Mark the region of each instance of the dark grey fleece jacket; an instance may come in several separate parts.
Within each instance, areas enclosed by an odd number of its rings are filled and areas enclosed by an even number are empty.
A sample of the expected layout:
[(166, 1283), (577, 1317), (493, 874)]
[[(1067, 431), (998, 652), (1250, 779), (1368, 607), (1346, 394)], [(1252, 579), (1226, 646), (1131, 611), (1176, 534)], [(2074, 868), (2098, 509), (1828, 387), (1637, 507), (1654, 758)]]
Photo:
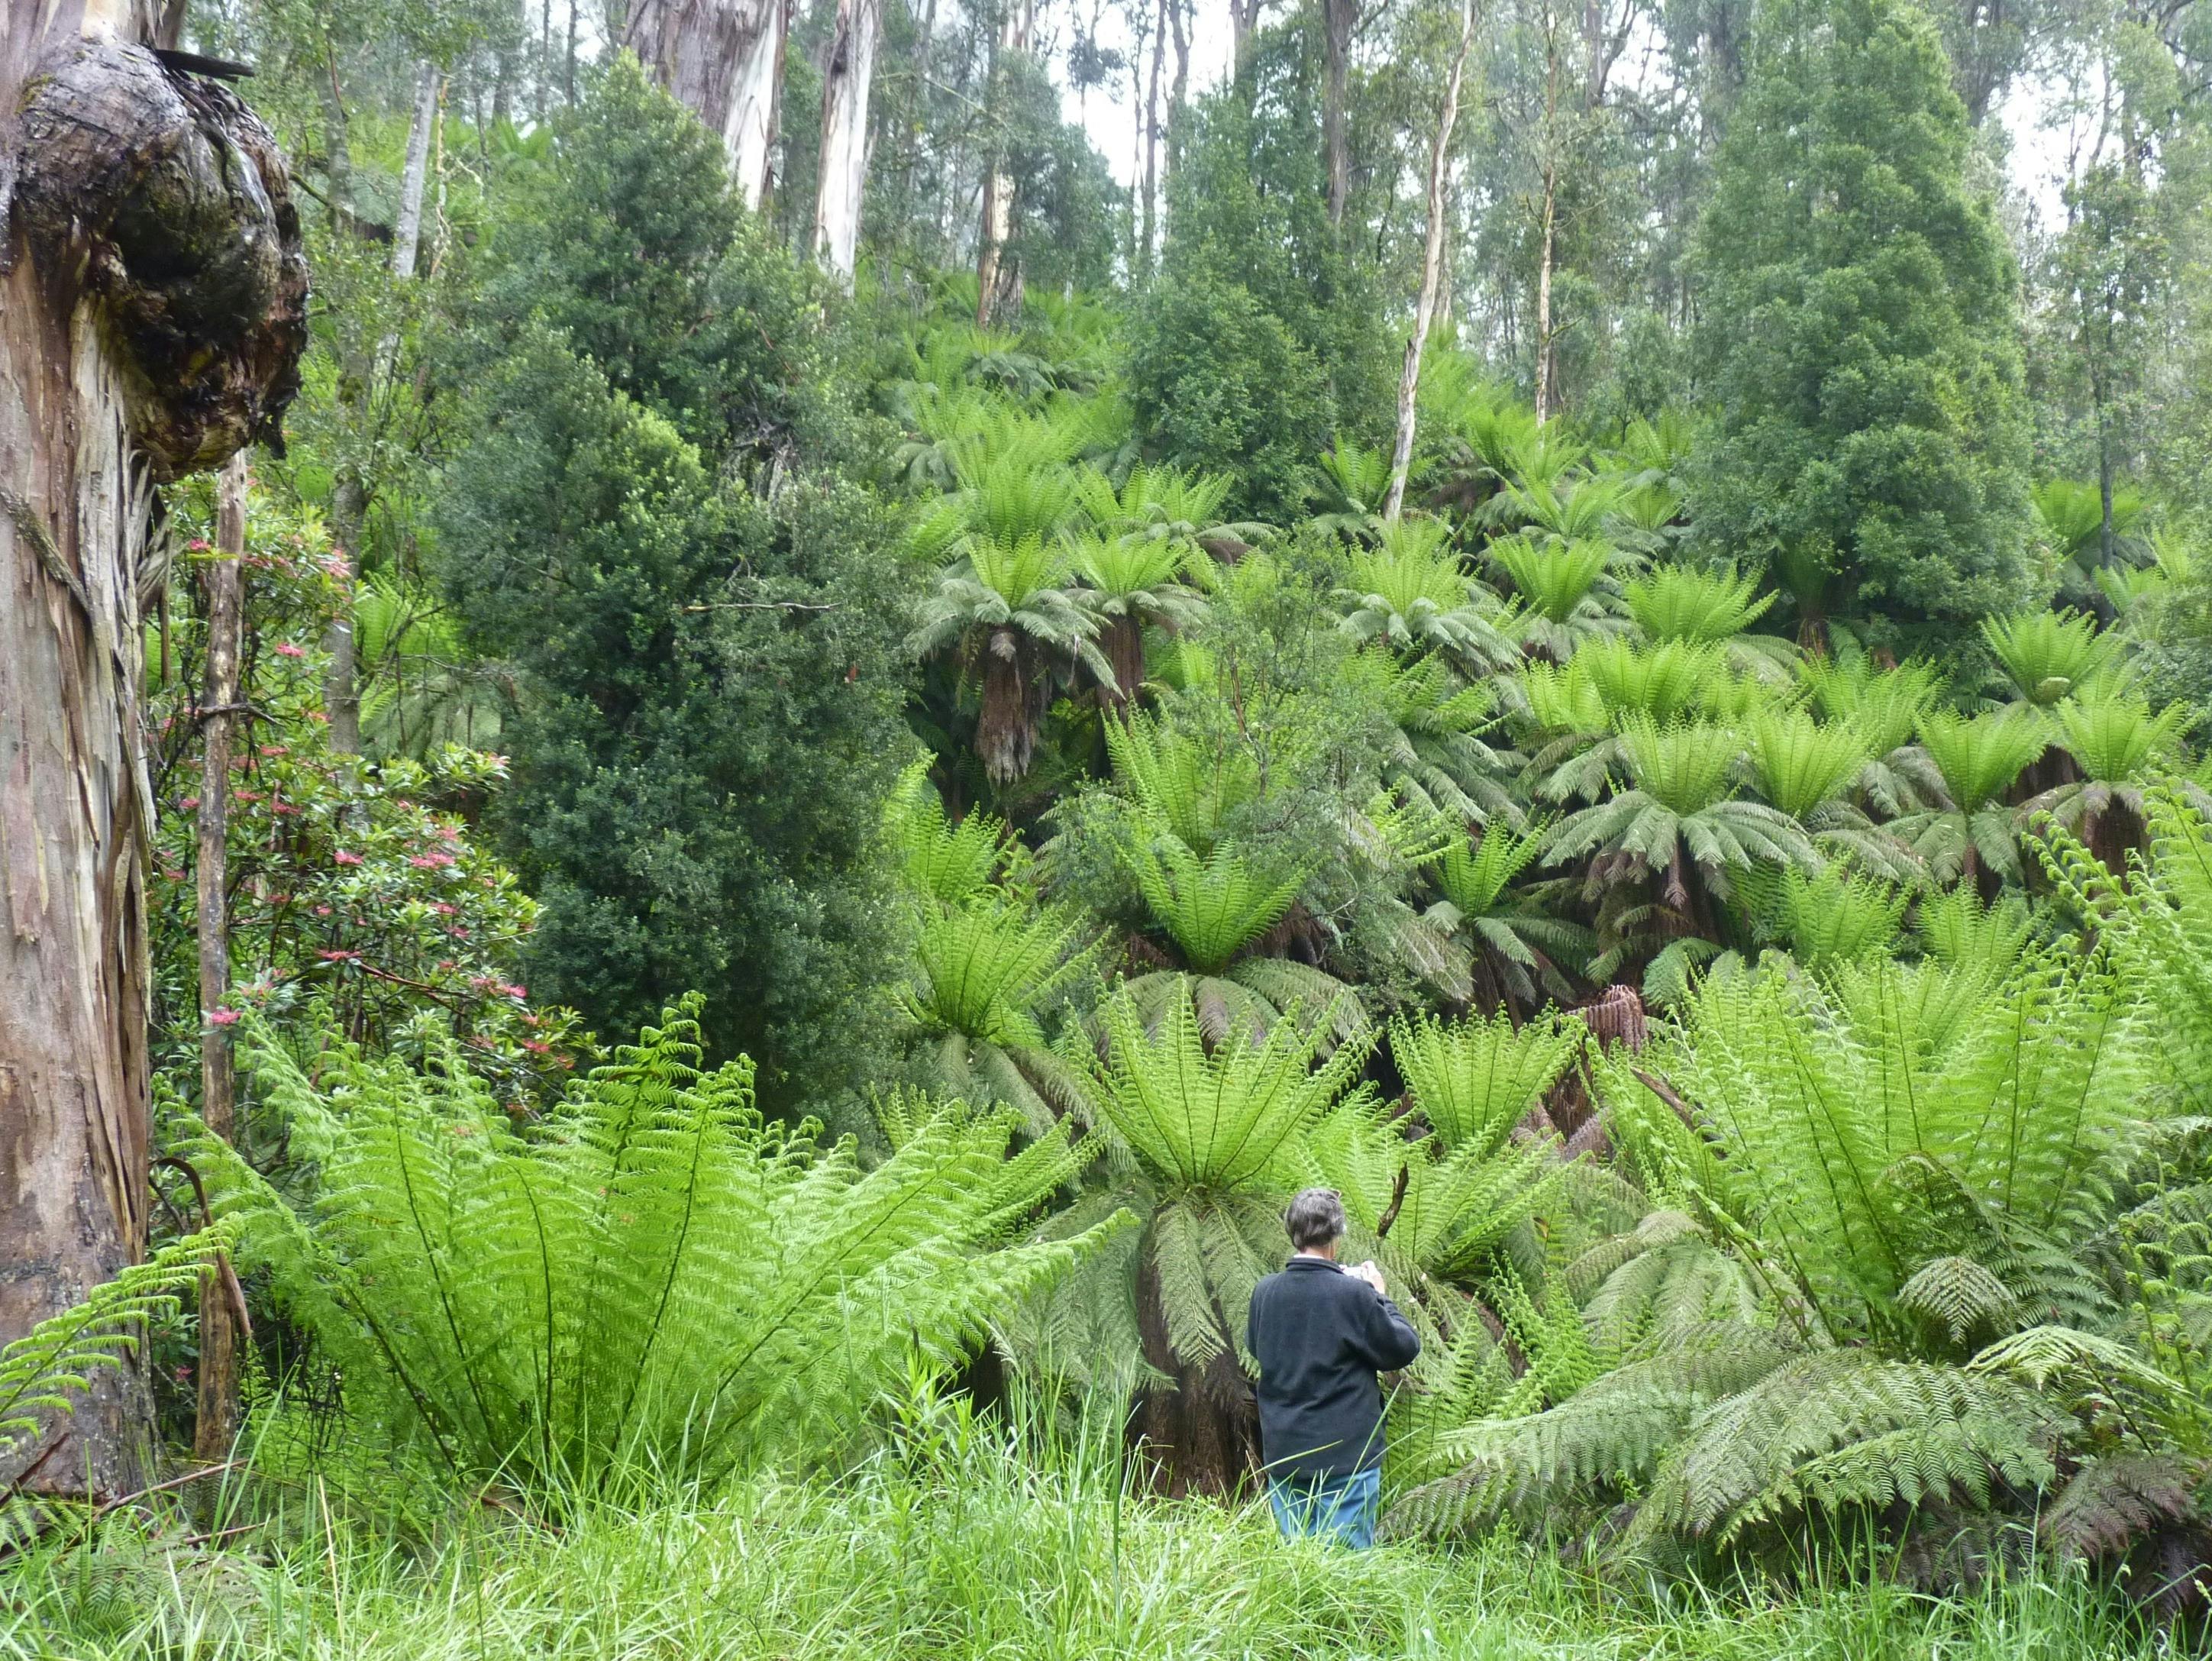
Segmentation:
[(1419, 1338), (1391, 1300), (1331, 1261), (1300, 1255), (1257, 1285), (1249, 1306), (1249, 1345), (1261, 1370), (1257, 1391), (1264, 1457), (1270, 1477), (1316, 1482), (1379, 1466), (1383, 1449), (1382, 1393), (1376, 1374), (1407, 1366), (1420, 1352)]

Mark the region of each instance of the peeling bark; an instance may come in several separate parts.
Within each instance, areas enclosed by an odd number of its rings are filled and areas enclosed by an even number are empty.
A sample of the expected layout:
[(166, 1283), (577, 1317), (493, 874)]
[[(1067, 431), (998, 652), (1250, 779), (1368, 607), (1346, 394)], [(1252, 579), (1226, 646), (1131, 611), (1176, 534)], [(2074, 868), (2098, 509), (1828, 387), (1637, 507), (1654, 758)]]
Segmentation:
[(670, 94), (698, 114), (704, 124), (721, 137), (730, 156), (733, 179), (749, 209), (757, 211), (769, 188), (771, 154), (779, 126), (783, 61), (790, 18), (789, 0), (631, 0), (623, 43), (635, 51)]
[[(225, 88), (165, 68), (147, 49), (114, 38), (118, 21), (134, 40), (155, 38), (154, 5), (10, 7), (0, 26), (0, 1344), (77, 1300), (144, 1251), (149, 1129), (144, 857), (153, 816), (140, 737), (138, 585), (158, 482), (218, 464), (254, 435), (275, 446), (303, 343), (307, 277), (283, 167), (266, 128)], [(0, 1468), (0, 1484), (27, 1469), (34, 1491), (113, 1495), (141, 1483), (149, 1403), (137, 1371), (102, 1372), (80, 1406)]]
[(823, 78), (819, 175), (813, 234), (815, 251), (833, 274), (848, 285), (854, 275), (866, 175), (868, 112), (875, 55), (880, 27), (882, 0), (839, 0)]

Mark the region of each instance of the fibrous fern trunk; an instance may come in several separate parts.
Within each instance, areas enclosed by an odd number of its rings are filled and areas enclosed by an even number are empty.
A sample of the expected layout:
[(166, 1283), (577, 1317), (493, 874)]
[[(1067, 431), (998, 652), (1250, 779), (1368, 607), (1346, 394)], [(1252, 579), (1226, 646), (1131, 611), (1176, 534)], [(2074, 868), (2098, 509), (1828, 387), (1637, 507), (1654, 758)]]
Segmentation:
[(1139, 1335), (1146, 1363), (1173, 1379), (1172, 1384), (1152, 1384), (1146, 1389), (1133, 1422), (1148, 1480), (1158, 1491), (1176, 1498), (1193, 1494), (1227, 1499), (1248, 1489), (1262, 1469), (1254, 1394), (1232, 1354), (1224, 1352), (1202, 1366), (1187, 1366), (1177, 1357), (1169, 1338), (1158, 1270), (1148, 1250), (1141, 1259), (1137, 1287)]
[[(0, 21), (0, 1344), (15, 1339), (140, 1258), (145, 1244), (149, 1135), (144, 855), (153, 815), (140, 740), (138, 587), (161, 482), (216, 465), (274, 423), (292, 393), (304, 331), (306, 274), (283, 169), (266, 128), (222, 85), (166, 68), (148, 48), (161, 24), (151, 0), (11, 5)], [(76, 1414), (20, 1450), (0, 1475), (38, 1490), (114, 1494), (139, 1485), (149, 1405), (141, 1381), (104, 1371)]]

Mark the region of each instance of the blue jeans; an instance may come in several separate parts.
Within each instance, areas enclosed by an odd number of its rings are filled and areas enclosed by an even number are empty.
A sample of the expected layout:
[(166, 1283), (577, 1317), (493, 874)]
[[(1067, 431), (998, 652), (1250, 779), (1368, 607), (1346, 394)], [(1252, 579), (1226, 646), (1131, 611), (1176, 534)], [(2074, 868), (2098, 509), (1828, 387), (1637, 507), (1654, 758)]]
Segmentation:
[(1372, 1547), (1379, 1506), (1380, 1471), (1371, 1469), (1338, 1477), (1313, 1481), (1269, 1479), (1268, 1490), (1271, 1507), (1285, 1539), (1304, 1536), (1321, 1538), (1355, 1550)]

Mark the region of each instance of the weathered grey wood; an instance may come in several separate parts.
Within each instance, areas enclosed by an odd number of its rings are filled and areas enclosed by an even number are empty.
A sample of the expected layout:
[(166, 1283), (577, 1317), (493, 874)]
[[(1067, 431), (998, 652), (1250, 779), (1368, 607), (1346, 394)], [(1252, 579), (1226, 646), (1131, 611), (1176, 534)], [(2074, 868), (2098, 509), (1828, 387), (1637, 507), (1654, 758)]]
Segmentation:
[(790, 17), (789, 0), (631, 0), (623, 39), (668, 91), (722, 137), (730, 156), (732, 177), (749, 209), (758, 210), (770, 183), (772, 153), (780, 117), (783, 61)]
[(854, 271), (867, 162), (867, 116), (883, 0), (839, 0), (823, 71), (819, 173), (814, 226), (814, 247), (830, 271), (848, 285)]
[[(0, 180), (13, 183), (0, 227), (0, 1343), (72, 1303), (143, 1253), (149, 1128), (144, 856), (152, 814), (141, 745), (137, 586), (157, 482), (219, 463), (255, 434), (274, 442), (304, 338), (306, 272), (281, 161), (266, 129), (222, 87), (165, 69), (144, 46), (161, 23), (150, 0), (18, 0), (0, 14)], [(79, 1409), (0, 1469), (0, 1485), (27, 1469), (32, 1489), (114, 1495), (141, 1483), (148, 1403), (139, 1377), (107, 1373)]]

